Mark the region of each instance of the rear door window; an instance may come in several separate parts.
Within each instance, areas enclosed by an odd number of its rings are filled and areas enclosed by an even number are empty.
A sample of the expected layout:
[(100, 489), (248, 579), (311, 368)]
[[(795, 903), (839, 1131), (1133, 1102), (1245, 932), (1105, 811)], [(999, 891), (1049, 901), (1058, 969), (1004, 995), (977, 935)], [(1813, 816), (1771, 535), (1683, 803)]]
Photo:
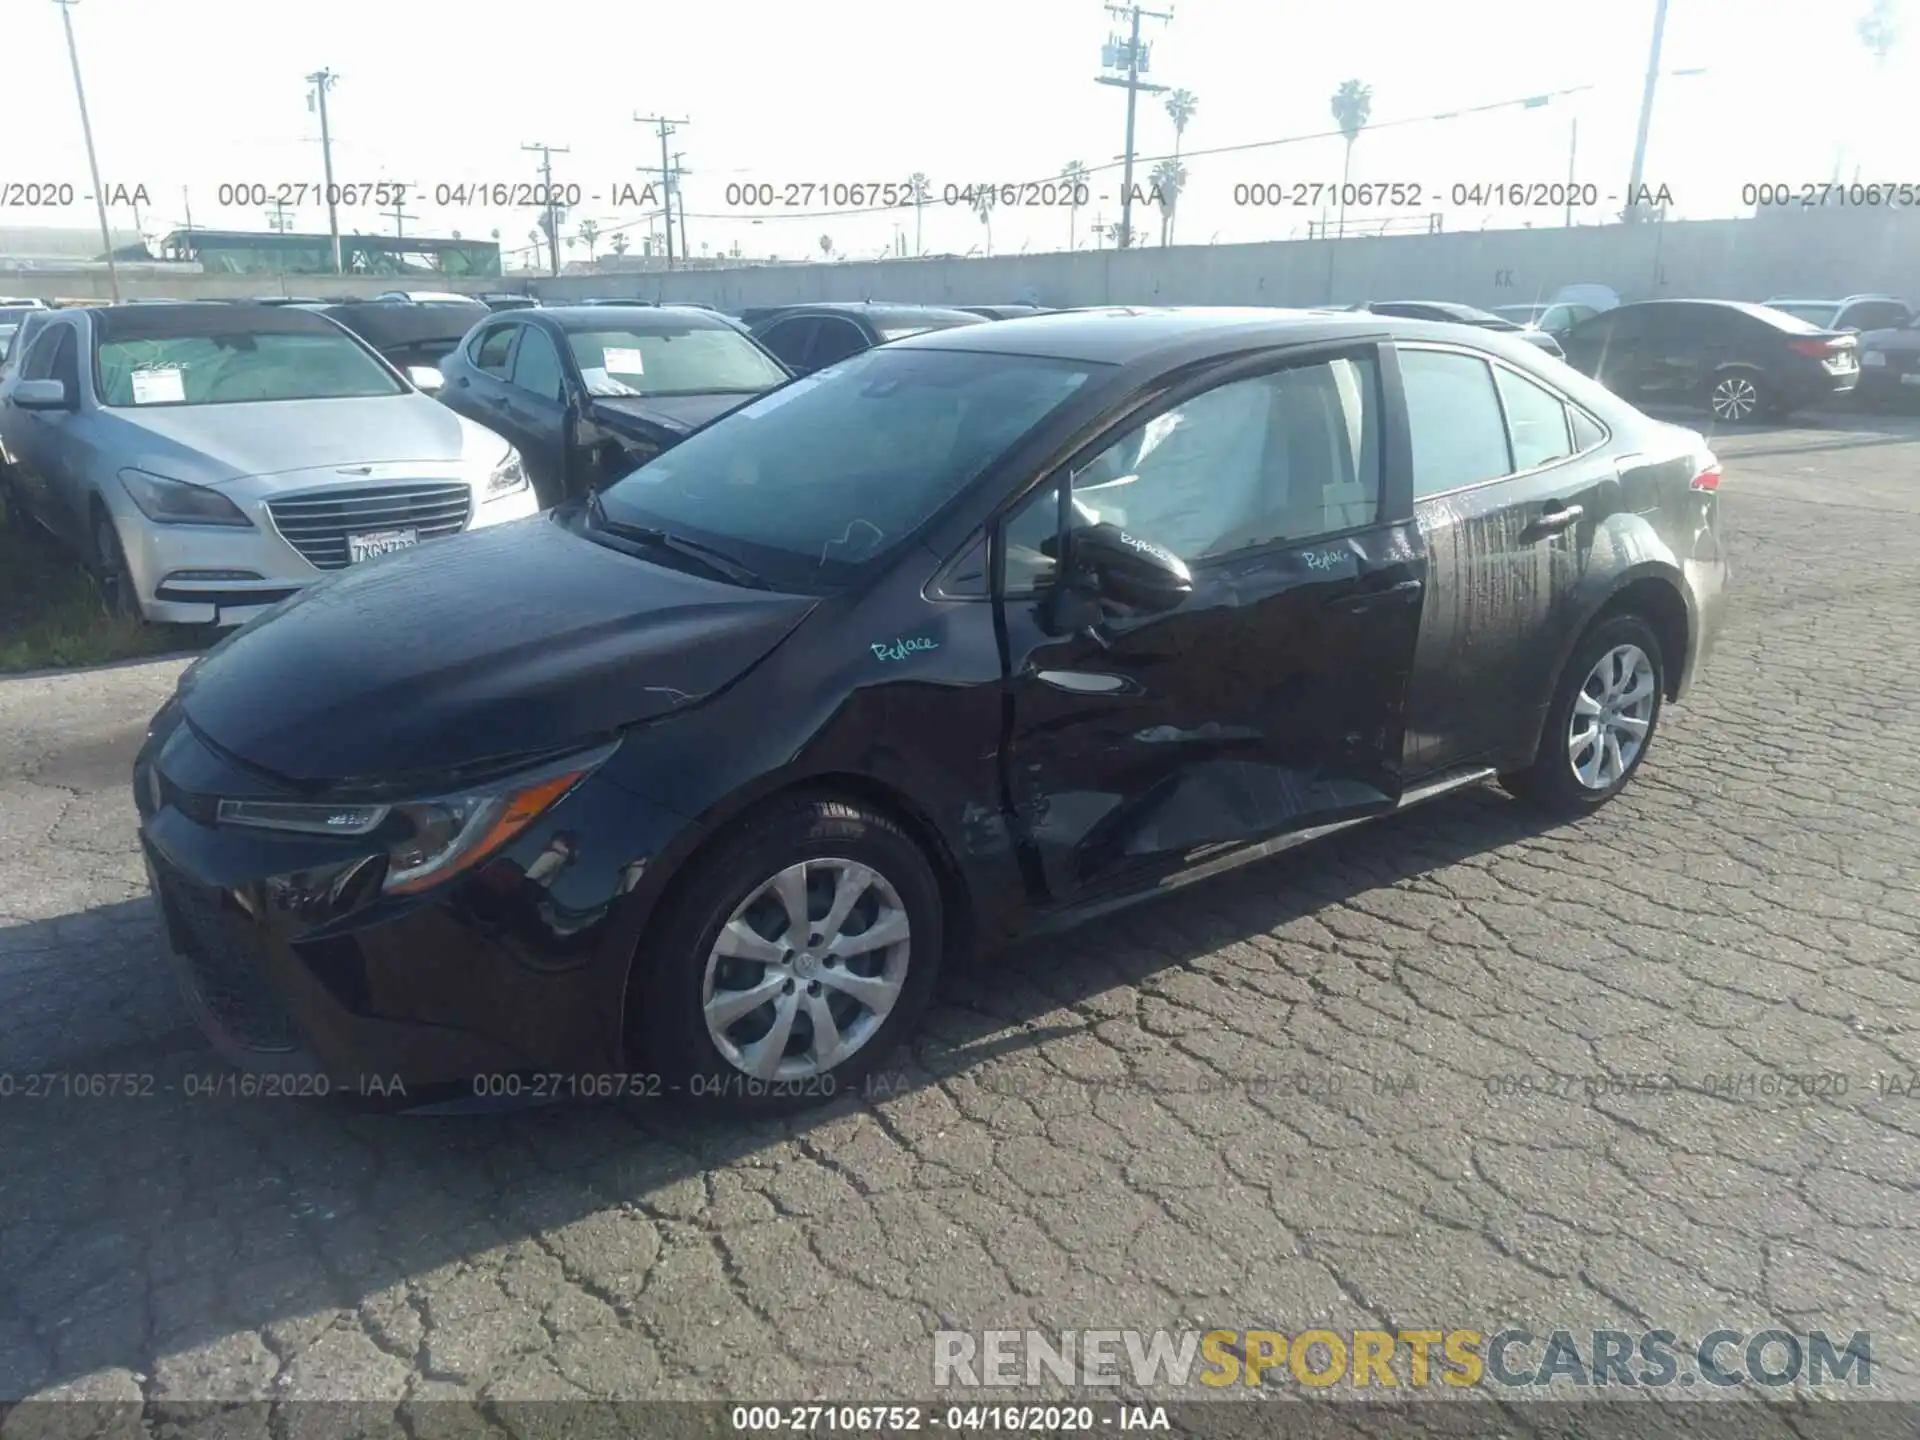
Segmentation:
[(511, 324), (495, 326), (485, 331), (472, 342), (469, 355), (475, 367), (504, 381), (508, 376), (508, 362), (514, 337), (521, 327)]
[(799, 369), (805, 365), (807, 352), (818, 323), (813, 317), (798, 317), (778, 322), (769, 328), (761, 338), (761, 344), (791, 368)]
[(1413, 452), (1414, 488), (1417, 497), (1439, 494), (1506, 475), (1512, 471), (1505, 420), (1489, 365), (1485, 360), (1458, 352), (1401, 348), (1399, 356)]
[(1512, 370), (1495, 366), (1496, 381), (1506, 417), (1514, 470), (1525, 471), (1549, 464), (1573, 453), (1567, 407), (1558, 396)]
[(867, 338), (857, 325), (839, 318), (823, 318), (818, 321), (818, 329), (806, 361), (810, 369), (820, 369), (870, 348)]

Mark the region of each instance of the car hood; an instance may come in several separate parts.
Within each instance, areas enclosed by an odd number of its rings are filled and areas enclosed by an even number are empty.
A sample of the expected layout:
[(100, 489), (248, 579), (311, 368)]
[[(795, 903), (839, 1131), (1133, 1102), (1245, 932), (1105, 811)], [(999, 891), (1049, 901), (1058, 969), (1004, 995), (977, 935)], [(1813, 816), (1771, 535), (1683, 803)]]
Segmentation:
[(594, 417), (614, 429), (629, 429), (634, 421), (682, 436), (755, 398), (757, 393), (726, 392), (667, 396), (596, 397), (591, 401)]
[(437, 400), (412, 392), (376, 397), (257, 402), (144, 409), (125, 407), (99, 411), (120, 432), (110, 447), (120, 463), (189, 483), (219, 485), (246, 477), (374, 462), (452, 462), (461, 459), (471, 427)]
[(187, 719), (206, 737), (244, 762), (300, 783), (349, 785), (428, 775), (566, 746), (687, 707), (724, 687), (773, 649), (818, 601), (741, 588), (652, 564), (598, 544), (543, 516), (466, 533), (331, 575), (222, 641), (183, 677), (180, 694)]

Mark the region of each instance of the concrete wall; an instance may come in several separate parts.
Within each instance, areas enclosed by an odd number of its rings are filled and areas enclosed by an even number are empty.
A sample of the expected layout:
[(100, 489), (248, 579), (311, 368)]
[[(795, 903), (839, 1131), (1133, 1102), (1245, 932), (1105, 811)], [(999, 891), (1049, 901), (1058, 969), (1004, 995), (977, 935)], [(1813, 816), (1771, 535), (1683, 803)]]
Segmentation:
[(1495, 231), (957, 259), (920, 259), (535, 279), (529, 287), (548, 301), (620, 295), (734, 306), (868, 298), (929, 303), (1317, 305), (1397, 298), (1447, 299), (1484, 306), (1531, 301), (1571, 282), (1605, 283), (1628, 299), (1695, 296), (1756, 300), (1788, 293), (1817, 297), (1881, 291), (1920, 299), (1920, 210), (1833, 209), (1738, 220)]
[[(931, 303), (1318, 305), (1376, 299), (1447, 299), (1485, 306), (1529, 301), (1575, 282), (1607, 284), (1628, 299), (1695, 296), (1756, 300), (1787, 293), (1816, 297), (1880, 291), (1920, 300), (1920, 210), (1830, 209), (1741, 220), (1581, 227), (1022, 255), (975, 259), (921, 259), (660, 272), (436, 282), (385, 277), (122, 275), (124, 297), (235, 298), (274, 293), (331, 297), (364, 296), (405, 285), (467, 291), (528, 291), (557, 302), (594, 296), (699, 301), (727, 308), (819, 300), (877, 299)], [(0, 293), (47, 298), (110, 296), (104, 268), (78, 272), (0, 272)]]

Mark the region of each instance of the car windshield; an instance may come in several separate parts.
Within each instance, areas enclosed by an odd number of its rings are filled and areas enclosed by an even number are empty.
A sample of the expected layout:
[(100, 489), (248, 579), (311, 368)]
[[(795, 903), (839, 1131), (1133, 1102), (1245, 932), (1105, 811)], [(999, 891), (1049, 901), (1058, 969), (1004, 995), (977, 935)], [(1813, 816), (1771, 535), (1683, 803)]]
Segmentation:
[[(100, 401), (107, 406), (191, 405), (379, 396), (405, 394), (405, 387), (345, 333), (316, 318), (313, 325), (276, 329), (255, 323), (222, 330), (220, 315), (210, 307), (198, 334), (178, 324), (155, 324), (147, 334), (124, 322), (98, 340), (96, 355)], [(287, 308), (264, 312), (276, 316), (304, 313)]]
[(759, 393), (785, 382), (788, 374), (752, 341), (731, 326), (651, 324), (639, 329), (616, 326), (569, 331), (567, 341), (590, 394), (607, 398), (715, 393)]
[(1839, 307), (1834, 302), (1802, 301), (1769, 301), (1767, 308), (1793, 317), (1817, 328), (1826, 328), (1835, 317)]
[(604, 515), (614, 524), (662, 529), (724, 551), (776, 586), (804, 591), (830, 590), (849, 582), (861, 568), (896, 548), (1000, 455), (1068, 400), (1094, 372), (1087, 366), (1044, 358), (930, 350), (875, 348), (784, 386), (699, 431), (610, 487), (603, 496)]

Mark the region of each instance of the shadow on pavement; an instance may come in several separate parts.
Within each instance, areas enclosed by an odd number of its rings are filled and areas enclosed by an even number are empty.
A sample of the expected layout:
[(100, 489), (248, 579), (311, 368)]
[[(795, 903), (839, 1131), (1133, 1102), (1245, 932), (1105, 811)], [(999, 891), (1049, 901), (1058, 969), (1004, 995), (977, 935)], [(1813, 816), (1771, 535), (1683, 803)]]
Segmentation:
[[(150, 1399), (244, 1400), (264, 1394), (288, 1357), (320, 1342), (345, 1309), (393, 1360), (430, 1376), (453, 1362), (431, 1355), (423, 1301), (407, 1282), (505, 1247), (472, 1303), (506, 1308), (515, 1285), (556, 1267), (617, 1314), (638, 1317), (662, 1353), (689, 1375), (710, 1370), (718, 1320), (699, 1314), (698, 1288), (656, 1289), (665, 1230), (699, 1238), (672, 1251), (723, 1286), (729, 1260), (717, 1230), (751, 1194), (740, 1179), (767, 1146), (793, 1142), (856, 1189), (877, 1188), (881, 1167), (903, 1165), (900, 1136), (930, 1136), (956, 1100), (932, 1101), (928, 1086), (961, 1084), (972, 1107), (1023, 1104), (1050, 1084), (1075, 1084), (1047, 1048), (1116, 1025), (1178, 1048), (1183, 1037), (1147, 1036), (1138, 1017), (1102, 1006), (1102, 996), (1187, 966), (1196, 984), (1250, 990), (1285, 967), (1312, 986), (1312, 966), (1261, 948), (1273, 932), (1347, 899), (1542, 833), (1541, 819), (1490, 789), (1464, 793), (1250, 866), (1073, 932), (950, 969), (924, 1026), (866, 1091), (792, 1118), (752, 1124), (661, 1102), (558, 1107), (500, 1115), (421, 1118), (360, 1113), (333, 1101), (236, 1098), (170, 989), (150, 902), (134, 901), (0, 932), (0, 1069), (14, 1093), (0, 1100), (0, 1401), (112, 1371)], [(1317, 1063), (1285, 1037), (1246, 1038), (1250, 1065)], [(111, 1020), (72, 1009), (104, 991), (128, 1002)], [(1232, 1072), (1213, 1040), (1236, 1037), (1225, 1028), (1206, 1038), (1209, 1065)], [(780, 1213), (816, 1213), (770, 1192)], [(344, 1397), (353, 1379), (323, 1374)]]

